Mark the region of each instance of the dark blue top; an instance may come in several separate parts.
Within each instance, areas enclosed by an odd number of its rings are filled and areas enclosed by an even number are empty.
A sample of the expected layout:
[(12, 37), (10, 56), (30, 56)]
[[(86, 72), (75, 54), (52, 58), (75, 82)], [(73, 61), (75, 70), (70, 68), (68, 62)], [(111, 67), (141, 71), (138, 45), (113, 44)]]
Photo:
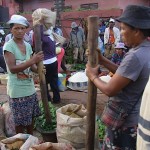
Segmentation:
[(103, 24), (99, 29), (101, 33), (104, 33), (106, 28), (105, 24), (104, 26)]
[(123, 55), (119, 55), (116, 53), (115, 52), (112, 56), (111, 61), (118, 65), (120, 65), (120, 64), (122, 61), (124, 57), (125, 53), (124, 51), (122, 54)]
[(56, 42), (51, 40), (52, 39), (48, 36), (50, 35), (44, 35), (43, 32), (43, 28), (41, 31), (41, 38), (42, 44), (42, 48), (44, 55), (44, 60), (50, 59), (56, 57), (56, 50), (55, 52), (56, 47), (56, 45), (55, 47)]

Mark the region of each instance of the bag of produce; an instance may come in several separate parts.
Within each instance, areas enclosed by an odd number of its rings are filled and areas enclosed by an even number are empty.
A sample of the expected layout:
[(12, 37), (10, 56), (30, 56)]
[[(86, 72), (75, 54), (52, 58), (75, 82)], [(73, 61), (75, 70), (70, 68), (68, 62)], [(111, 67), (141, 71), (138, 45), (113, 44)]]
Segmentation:
[(18, 150), (29, 150), (29, 148), (35, 145), (39, 144), (39, 142), (38, 138), (28, 134), (22, 134), (20, 133), (16, 135), (9, 138), (7, 138), (3, 140), (0, 141), (0, 149), (3, 150), (15, 150), (13, 149)]
[(56, 131), (57, 135), (57, 139), (59, 143), (70, 143), (74, 148), (79, 149), (81, 148), (85, 148), (86, 129), (86, 110), (84, 106), (82, 105), (73, 104), (69, 104), (60, 108), (56, 111), (57, 117), (57, 129)]
[(5, 120), (4, 118), (5, 128), (5, 130), (4, 128), (7, 137), (14, 136), (16, 133), (15, 129), (15, 125), (13, 117), (13, 114), (10, 109), (9, 103), (8, 102), (4, 104), (3, 103), (2, 109), (3, 107), (4, 116)]
[(3, 109), (1, 105), (0, 108), (0, 139), (1, 141), (4, 137), (5, 139), (4, 126), (4, 118)]
[(43, 143), (39, 145), (36, 145), (30, 148), (29, 150), (76, 150), (69, 144), (61, 143), (57, 143), (45, 142), (47, 143)]

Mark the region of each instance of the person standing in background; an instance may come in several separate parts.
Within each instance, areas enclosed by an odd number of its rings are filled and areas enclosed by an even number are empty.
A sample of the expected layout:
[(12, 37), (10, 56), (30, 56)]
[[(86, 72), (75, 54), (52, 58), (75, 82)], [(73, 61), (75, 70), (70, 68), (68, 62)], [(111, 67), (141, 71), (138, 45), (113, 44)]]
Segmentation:
[(118, 65), (120, 65), (120, 64), (122, 61), (124, 57), (125, 53), (124, 49), (127, 49), (124, 47), (124, 43), (118, 42), (120, 43), (117, 43), (116, 47), (115, 45), (115, 51), (112, 55), (111, 61)]
[(111, 18), (110, 17), (109, 24), (109, 28), (108, 26), (105, 30), (104, 37), (105, 53), (104, 56), (109, 59), (111, 59), (112, 55), (113, 54), (115, 50), (114, 49), (115, 45), (120, 41), (120, 31), (119, 29), (115, 27), (115, 20)]
[(103, 43), (104, 43), (104, 35), (106, 27), (106, 26), (103, 19), (100, 19), (99, 22), (99, 35)]
[(104, 55), (105, 50), (104, 45), (104, 35), (106, 27), (103, 19), (100, 19), (99, 22), (99, 31), (98, 44), (100, 46), (98, 46), (100, 49), (102, 54)]
[(85, 41), (85, 37), (83, 28), (79, 27), (76, 22), (72, 22), (71, 25), (72, 31), (71, 29), (70, 36), (70, 42), (71, 46), (73, 49), (73, 55), (74, 63), (75, 65), (78, 61), (78, 56), (79, 58), (80, 63), (83, 62), (84, 58), (84, 50), (83, 46)]

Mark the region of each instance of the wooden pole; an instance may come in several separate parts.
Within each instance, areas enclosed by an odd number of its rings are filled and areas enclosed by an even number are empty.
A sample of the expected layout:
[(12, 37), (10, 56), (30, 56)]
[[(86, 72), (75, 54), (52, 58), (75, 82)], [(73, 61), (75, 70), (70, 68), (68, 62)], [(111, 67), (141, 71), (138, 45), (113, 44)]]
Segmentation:
[[(88, 93), (87, 110), (87, 121), (86, 138), (86, 150), (94, 150), (95, 128), (95, 121), (96, 107), (97, 89), (93, 83), (89, 80), (88, 83)], [(88, 19), (88, 39), (87, 37), (88, 43), (88, 51), (89, 49), (88, 63), (93, 67), (95, 67), (98, 63), (98, 56), (96, 50), (98, 46), (98, 17), (96, 16), (89, 16)]]
[[(47, 123), (51, 123), (51, 116), (49, 108), (47, 93), (46, 82), (45, 78), (45, 74), (43, 72), (43, 63), (42, 61), (37, 64), (38, 68), (38, 73), (40, 82), (41, 96), (44, 108), (45, 114), (46, 119)], [(40, 51), (42, 51), (42, 47), (41, 36), (40, 25), (36, 25), (35, 27), (34, 25), (34, 31), (35, 51), (36, 53)]]

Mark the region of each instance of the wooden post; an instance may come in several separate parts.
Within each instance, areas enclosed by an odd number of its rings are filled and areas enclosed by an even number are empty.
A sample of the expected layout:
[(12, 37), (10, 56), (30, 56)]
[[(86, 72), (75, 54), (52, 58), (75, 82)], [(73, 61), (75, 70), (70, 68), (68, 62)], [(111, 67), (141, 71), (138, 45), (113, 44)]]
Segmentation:
[[(87, 121), (86, 138), (86, 150), (94, 150), (95, 128), (95, 121), (96, 103), (97, 93), (97, 89), (93, 83), (89, 80), (88, 83), (88, 93), (87, 110)], [(96, 16), (89, 16), (88, 19), (88, 39), (87, 37), (88, 43), (88, 51), (89, 49), (88, 63), (93, 67), (95, 67), (98, 63), (98, 56), (96, 50), (98, 46), (98, 17)]]
[[(51, 123), (51, 116), (48, 103), (47, 90), (46, 85), (45, 74), (43, 72), (43, 62), (41, 62), (43, 61), (39, 62), (37, 66), (38, 66), (38, 73), (40, 82), (41, 96), (44, 108), (45, 114), (46, 119), (47, 123)], [(40, 51), (42, 51), (42, 47), (41, 36), (40, 25), (36, 25), (34, 28), (34, 33), (35, 51), (36, 53)]]

